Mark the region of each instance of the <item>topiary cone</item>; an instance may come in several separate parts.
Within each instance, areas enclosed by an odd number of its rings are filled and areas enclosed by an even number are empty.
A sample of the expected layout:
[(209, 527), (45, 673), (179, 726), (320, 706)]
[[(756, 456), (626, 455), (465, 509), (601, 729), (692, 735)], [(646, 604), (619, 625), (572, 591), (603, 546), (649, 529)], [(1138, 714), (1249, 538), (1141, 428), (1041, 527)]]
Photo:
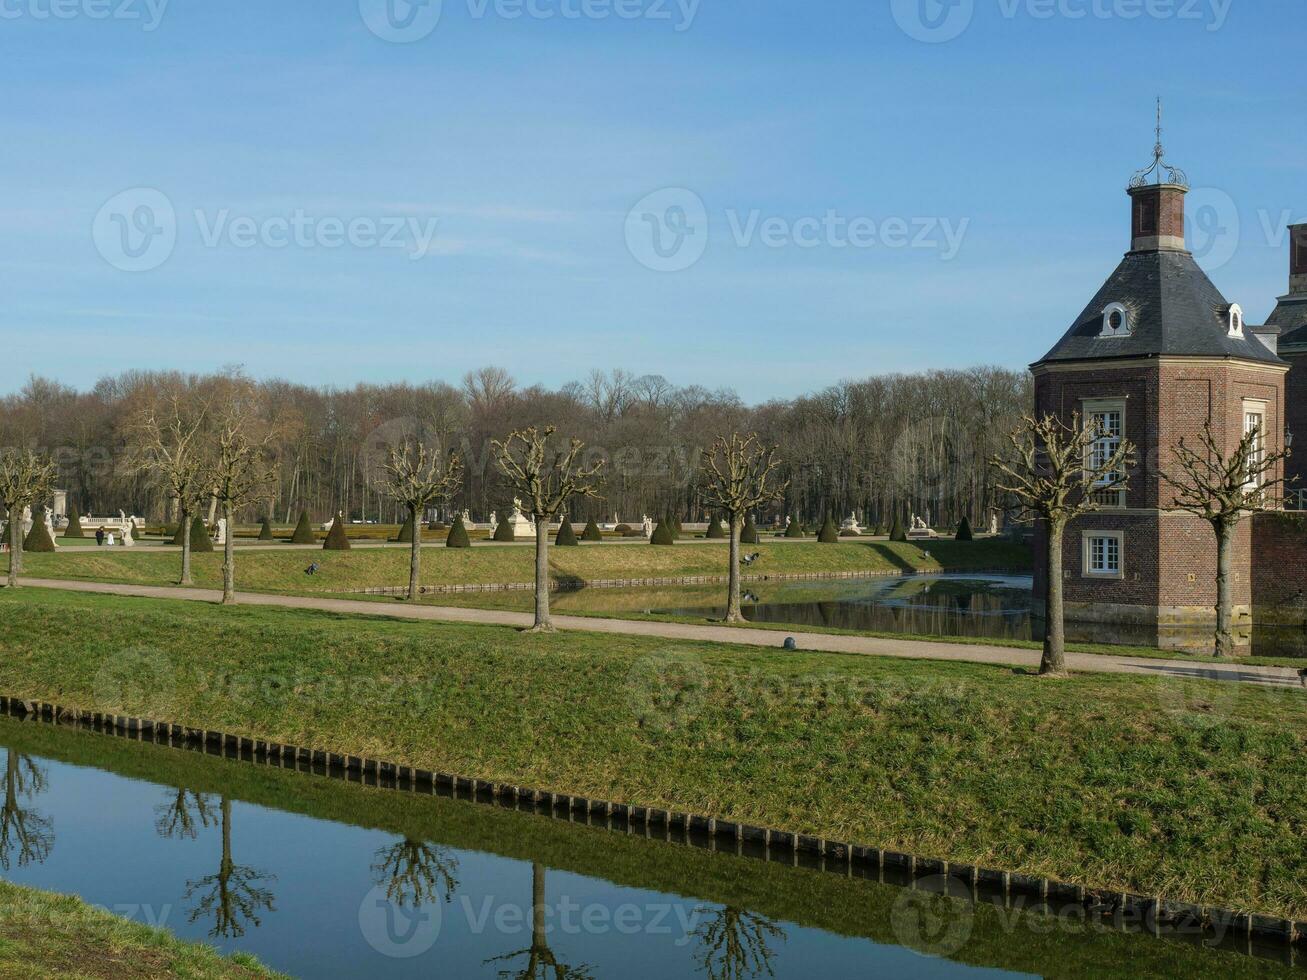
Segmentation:
[(818, 535), (818, 541), (821, 543), (839, 543), (839, 539), (838, 530), (832, 518), (828, 515), (825, 520)]
[(343, 513), (338, 513), (328, 533), (323, 545), (323, 550), (338, 550), (343, 551), (350, 550), (351, 546), (345, 528)]
[(270, 519), (265, 516), (262, 520), (260, 531), (258, 536), (258, 540), (263, 541), (273, 541), (274, 537)]
[(603, 540), (601, 530), (593, 519), (588, 521), (581, 536), (581, 541), (594, 542), (599, 542)]
[(964, 515), (955, 536), (955, 540), (960, 541), (973, 541), (973, 532), (968, 517)]
[(317, 539), (306, 511), (302, 511), (290, 540), (294, 544), (315, 544)]
[(669, 521), (663, 520), (657, 524), (650, 538), (650, 543), (654, 545), (669, 546), (675, 544), (675, 536)]
[(726, 529), (722, 522), (719, 518), (710, 515), (707, 530), (705, 537), (708, 539), (723, 539), (727, 537)]
[(192, 553), (213, 553), (214, 545), (203, 520), (199, 516), (195, 516), (192, 521), (190, 532), (190, 546)]
[(52, 538), (43, 518), (35, 517), (31, 527), (23, 542), (23, 551), (37, 553), (53, 553), (56, 549), (55, 544)]
[(799, 520), (796, 518), (792, 518), (784, 533), (784, 537), (789, 538), (800, 538), (804, 537), (803, 529)]
[(63, 537), (79, 539), (85, 537), (78, 510), (75, 506), (70, 505), (68, 515), (68, 524), (63, 533)]
[(891, 527), (889, 538), (890, 542), (902, 542), (907, 540), (905, 532), (900, 518), (896, 516)]
[(446, 546), (452, 548), (467, 548), (471, 546), (469, 536), (461, 515), (455, 518), (447, 536)]
[(555, 542), (556, 546), (579, 546), (579, 541), (571, 524), (564, 515), (557, 534)]
[(508, 519), (501, 519), (496, 527), (492, 537), (495, 542), (512, 542), (516, 540), (513, 525)]
[(755, 523), (751, 515), (747, 517), (741, 532), (740, 542), (744, 544), (759, 544), (759, 534)]
[(412, 543), (414, 532), (414, 525), (412, 516), (411, 515), (406, 518), (399, 531), (395, 541), (401, 543)]

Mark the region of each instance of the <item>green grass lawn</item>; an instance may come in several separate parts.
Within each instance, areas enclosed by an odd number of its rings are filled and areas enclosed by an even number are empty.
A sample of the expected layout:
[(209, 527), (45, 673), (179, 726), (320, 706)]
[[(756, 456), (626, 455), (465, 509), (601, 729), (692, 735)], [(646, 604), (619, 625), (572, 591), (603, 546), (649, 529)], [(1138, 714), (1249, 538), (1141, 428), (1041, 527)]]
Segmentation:
[(75, 898), (20, 887), (0, 880), (0, 977), (45, 978), (192, 978), (196, 980), (280, 977), (247, 955), (222, 956), (208, 946), (183, 942), (167, 932), (123, 919), (87, 905)]
[(691, 811), (957, 861), (1277, 915), (1307, 918), (1307, 695), (1195, 681), (1095, 675), (1054, 682), (982, 665), (799, 654), (594, 634), (526, 635), (504, 628), (443, 625), (273, 609), (92, 596), (29, 589), (0, 593), (4, 638), (0, 691), (76, 707), (121, 712), (552, 790)]
[[(762, 555), (751, 573), (775, 573), (927, 571), (1005, 568), (1017, 570), (1030, 568), (1029, 548), (1002, 541), (932, 542), (924, 548), (915, 544), (866, 541), (825, 545), (814, 542), (760, 544), (746, 548)], [(237, 582), (240, 589), (273, 592), (347, 590), (407, 584), (409, 549), (405, 546), (337, 551), (238, 549)], [(726, 544), (704, 544), (663, 547), (646, 545), (592, 544), (574, 548), (550, 548), (550, 564), (554, 577), (582, 582), (606, 579), (727, 574)], [(157, 585), (175, 585), (180, 567), (179, 553), (121, 549), (24, 555), (24, 573), (28, 576)], [(534, 576), (534, 550), (529, 547), (486, 547), (455, 550), (436, 545), (423, 550), (423, 581), (426, 585), (530, 582)], [(195, 554), (193, 573), (197, 587), (221, 587), (221, 554)], [(305, 577), (304, 568), (315, 560), (321, 568), (313, 578)]]

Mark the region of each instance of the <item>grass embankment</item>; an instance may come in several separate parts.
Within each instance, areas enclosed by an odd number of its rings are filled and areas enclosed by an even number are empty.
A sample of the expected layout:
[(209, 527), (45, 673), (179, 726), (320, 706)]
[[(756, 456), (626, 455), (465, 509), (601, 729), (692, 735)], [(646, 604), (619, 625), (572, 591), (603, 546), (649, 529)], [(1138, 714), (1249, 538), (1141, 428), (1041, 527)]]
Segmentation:
[(87, 905), (76, 898), (20, 887), (0, 880), (0, 977), (121, 978), (191, 978), (195, 980), (281, 977), (245, 954), (224, 957), (208, 946), (184, 942), (165, 931), (134, 923)]
[[(879, 541), (823, 545), (812, 542), (762, 544), (745, 549), (762, 555), (748, 573), (768, 574), (923, 571), (1030, 568), (1029, 548), (1000, 541), (932, 542), (923, 548), (914, 544)], [(336, 591), (408, 584), (408, 546), (340, 552), (299, 550), (245, 549), (237, 550), (237, 584), (243, 590), (277, 592)], [(644, 545), (596, 544), (550, 550), (551, 575), (580, 585), (594, 580), (727, 574), (726, 544), (705, 543), (666, 547)], [(180, 567), (179, 553), (122, 549), (24, 555), (24, 572), (27, 576), (156, 585), (175, 585)], [(533, 580), (535, 551), (529, 547), (492, 547), (453, 549), (437, 546), (423, 550), (422, 576), (424, 585), (519, 583)], [(221, 587), (221, 554), (193, 555), (193, 574), (196, 587)], [(303, 573), (309, 562), (317, 562), (320, 568), (311, 579)]]
[[(842, 936), (864, 938), (890, 946), (911, 942), (911, 935), (895, 927), (895, 903), (903, 897), (900, 888), (861, 878), (794, 868), (591, 829), (571, 822), (431, 796), (396, 793), (203, 755), (0, 718), (0, 743), (24, 753), (81, 766), (93, 765), (131, 778), (392, 834), (401, 839), (426, 842), (528, 862), (542, 862), (551, 869), (688, 898)], [(963, 962), (1033, 975), (1046, 975), (1055, 963), (1059, 976), (1171, 976), (1274, 977), (1294, 975), (1289, 966), (1187, 941), (1158, 941), (1149, 935), (1125, 932), (1035, 913), (1015, 917), (984, 900), (974, 908), (974, 926), (965, 945), (950, 958)], [(959, 910), (941, 908), (945, 921), (953, 921)]]
[(493, 627), (463, 627), (300, 612), (26, 591), (0, 593), (0, 615), (6, 623), (0, 690), (75, 707), (126, 713), (570, 793), (697, 812), (957, 861), (1270, 914), (1307, 918), (1307, 701), (1301, 692), (1199, 681), (1090, 675), (1052, 683), (986, 666), (783, 653), (579, 633), (539, 636)]

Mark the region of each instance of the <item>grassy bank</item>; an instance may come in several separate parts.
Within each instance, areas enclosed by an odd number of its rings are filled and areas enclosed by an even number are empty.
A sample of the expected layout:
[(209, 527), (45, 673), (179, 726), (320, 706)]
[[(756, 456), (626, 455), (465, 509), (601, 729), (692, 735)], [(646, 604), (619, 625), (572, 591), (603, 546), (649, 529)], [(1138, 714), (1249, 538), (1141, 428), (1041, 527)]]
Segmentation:
[[(422, 841), (525, 862), (543, 862), (550, 869), (693, 899), (839, 935), (896, 946), (912, 939), (895, 926), (895, 904), (903, 897), (900, 888), (875, 881), (767, 863), (588, 828), (576, 823), (442, 798), (385, 791), (97, 735), (0, 718), (0, 743), (31, 755), (82, 766), (92, 765), (132, 778), (388, 833), (402, 840)], [(1084, 928), (1039, 914), (1013, 916), (984, 901), (975, 907), (974, 927), (967, 942), (951, 958), (965, 963), (1045, 976), (1054, 963), (1060, 976), (1172, 976), (1273, 977), (1294, 975), (1288, 966), (1184, 941), (1159, 941), (1150, 936), (1092, 927)]]
[(167, 977), (221, 980), (280, 977), (245, 954), (225, 958), (208, 946), (183, 942), (167, 932), (122, 919), (73, 898), (25, 888), (0, 880), (0, 977), (157, 978)]
[(1205, 682), (1097, 676), (1050, 683), (988, 666), (794, 654), (587, 634), (529, 636), (494, 627), (462, 627), (256, 608), (236, 608), (25, 590), (0, 594), (5, 633), (0, 690), (74, 706), (135, 714), (560, 791), (688, 810), (959, 861), (1278, 915), (1307, 916), (1307, 855), (1301, 847), (1307, 816), (1307, 699), (1301, 693)]
[[(1030, 567), (1029, 548), (989, 540), (969, 542), (938, 541), (923, 548), (911, 543), (860, 542), (825, 545), (809, 542), (748, 546), (762, 555), (750, 571), (758, 574), (848, 572), (931, 571)], [(237, 576), (240, 589), (271, 592), (348, 590), (380, 586), (401, 586), (407, 584), (408, 548), (400, 546), (337, 552), (298, 550), (252, 549), (237, 551)], [(726, 545), (705, 543), (666, 547), (644, 545), (600, 544), (550, 549), (552, 575), (579, 583), (616, 578), (724, 575), (727, 569)], [(26, 554), (24, 571), (28, 576), (155, 585), (175, 585), (181, 560), (176, 553), (121, 550)], [(532, 581), (535, 555), (530, 547), (492, 547), (453, 549), (437, 546), (423, 550), (424, 584), (503, 583)], [(220, 554), (194, 555), (194, 583), (201, 587), (221, 587)], [(318, 562), (319, 570), (311, 579), (303, 573), (309, 562)]]

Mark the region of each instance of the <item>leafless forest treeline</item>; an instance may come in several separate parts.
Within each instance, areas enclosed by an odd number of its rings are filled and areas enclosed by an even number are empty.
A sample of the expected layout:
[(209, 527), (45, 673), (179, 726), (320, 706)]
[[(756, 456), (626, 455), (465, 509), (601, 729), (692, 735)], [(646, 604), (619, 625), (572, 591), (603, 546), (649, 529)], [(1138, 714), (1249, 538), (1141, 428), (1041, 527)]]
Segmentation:
[[(556, 390), (520, 386), (504, 371), (490, 367), (468, 374), (457, 387), (446, 383), (359, 385), (351, 389), (315, 388), (278, 380), (253, 382), (266, 420), (277, 424), (272, 448), (278, 481), (270, 500), (248, 506), (244, 520), (268, 514), (276, 522), (290, 523), (303, 508), (317, 521), (343, 510), (352, 519), (398, 522), (401, 507), (386, 495), (383, 469), (388, 446), (416, 439), (462, 454), (466, 467), (465, 484), (453, 503), (483, 521), (491, 509), (503, 512), (513, 496), (496, 475), (490, 442), (526, 425), (556, 425), (561, 436), (584, 439), (588, 454), (606, 459), (604, 500), (578, 501), (574, 520), (619, 518), (634, 523), (645, 513), (698, 519), (705, 513), (698, 492), (699, 453), (723, 433), (756, 431), (764, 444), (777, 444), (790, 489), (775, 511), (797, 514), (806, 522), (856, 511), (865, 524), (880, 524), (915, 511), (945, 525), (968, 515), (974, 523), (999, 503), (985, 458), (1005, 446), (1005, 436), (1032, 400), (1027, 374), (992, 367), (848, 380), (800, 398), (747, 407), (733, 391), (675, 386), (661, 376), (636, 376), (622, 371), (600, 372)], [(158, 521), (173, 517), (166, 491), (129, 465), (131, 422), (145, 408), (177, 393), (194, 400), (240, 376), (235, 369), (214, 377), (139, 371), (103, 379), (88, 393), (35, 377), (19, 393), (0, 399), (0, 444), (49, 451), (59, 464), (63, 486), (82, 513), (115, 513), (120, 508)]]

